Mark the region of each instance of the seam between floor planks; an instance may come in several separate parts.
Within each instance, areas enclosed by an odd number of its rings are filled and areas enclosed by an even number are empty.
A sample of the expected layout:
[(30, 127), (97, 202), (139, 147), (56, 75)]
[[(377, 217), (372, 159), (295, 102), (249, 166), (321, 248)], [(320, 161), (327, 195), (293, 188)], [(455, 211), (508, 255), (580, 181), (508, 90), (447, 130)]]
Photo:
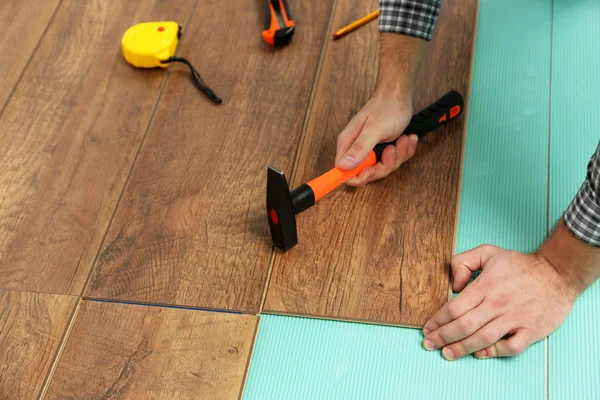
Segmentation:
[(37, 398), (42, 399), (44, 398), (52, 380), (52, 378), (60, 360), (62, 354), (67, 342), (72, 329), (76, 321), (81, 304), (83, 299), (81, 297), (77, 297), (77, 302), (74, 308), (66, 326), (51, 364), (50, 368), (47, 373)]
[[(168, 68), (155, 104), (133, 160), (130, 166), (127, 176), (119, 194), (119, 196), (107, 225), (101, 241), (100, 241), (84, 284), (79, 294), (80, 297), (84, 298), (83, 295), (86, 290), (97, 263), (108, 233), (129, 182), (133, 171), (146, 138), (154, 119), (155, 114), (162, 99), (163, 94), (171, 75), (171, 68)], [(184, 26), (188, 26), (195, 11), (199, 0), (195, 0), (194, 4), (191, 9)], [(177, 51), (181, 48), (181, 43), (186, 36), (184, 31), (182, 38), (177, 47), (175, 55), (177, 55)]]
[(250, 346), (249, 352), (245, 368), (241, 384), (240, 393), (239, 391), (238, 399), (242, 400), (248, 375), (256, 342), (257, 337), (258, 335), (258, 331), (260, 327), (261, 318), (259, 314), (255, 314), (257, 319), (253, 336), (251, 341)]
[(45, 36), (57, 13), (63, 3), (63, 0), (59, 0), (57, 5), (53, 12), (37, 42), (33, 49), (18, 78), (15, 82), (9, 94), (4, 103), (0, 108), (0, 116), (2, 115), (6, 107), (10, 101), (17, 87), (20, 83), (25, 71), (26, 71), (41, 42)]
[[(332, 40), (328, 39), (332, 27), (338, 1), (333, 0), (328, 23), (324, 35), (324, 40), (314, 76), (309, 99), (305, 113), (301, 130), (298, 147), (296, 151), (288, 184), (293, 186), (296, 177), (302, 149), (304, 145), (309, 124), (315, 96), (321, 77), (322, 68), (329, 45)], [(264, 308), (265, 303), (274, 265), (277, 257), (277, 251), (273, 245), (272, 247), (265, 284), (257, 313), (258, 314), (262, 313)]]
[[(471, 55), (471, 61), (468, 80), (468, 91), (465, 95), (465, 109), (463, 110), (464, 120), (462, 143), (460, 158), (460, 168), (456, 192), (457, 203), (455, 213), (455, 219), (453, 237), (452, 251), (453, 255), (456, 254), (459, 220), (461, 193), (462, 195), (462, 181), (464, 170), (464, 165), (466, 145), (468, 133), (469, 110), (471, 101), (471, 94), (472, 88), (475, 50), (477, 43), (477, 32), (479, 20), (479, 12), (481, 0), (476, 1), (474, 34)], [(451, 272), (451, 268), (448, 268), (448, 301), (452, 300), (453, 289), (452, 291), (453, 281), (453, 276)]]
[(402, 324), (400, 323), (396, 324), (383, 321), (370, 320), (341, 317), (327, 315), (305, 314), (282, 311), (273, 311), (269, 310), (262, 313), (263, 315), (282, 316), (294, 317), (317, 320), (330, 321), (353, 323), (359, 324), (370, 325), (385, 326), (397, 328), (422, 329), (422, 325), (410, 324)]

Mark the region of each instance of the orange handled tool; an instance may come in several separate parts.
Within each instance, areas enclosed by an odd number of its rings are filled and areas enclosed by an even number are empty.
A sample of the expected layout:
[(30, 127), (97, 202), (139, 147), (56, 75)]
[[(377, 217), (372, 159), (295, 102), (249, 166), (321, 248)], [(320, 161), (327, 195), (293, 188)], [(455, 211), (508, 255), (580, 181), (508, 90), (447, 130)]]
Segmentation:
[(264, 9), (266, 17), (266, 21), (262, 33), (263, 40), (269, 44), (279, 46), (289, 44), (294, 33), (295, 25), (286, 2), (286, 0), (264, 0)]
[[(291, 193), (284, 174), (272, 166), (268, 168), (267, 185), (267, 208), (270, 228), (274, 245), (281, 250), (287, 250), (297, 244), (296, 215), (312, 206), (330, 192), (348, 180), (358, 175), (366, 167), (375, 165), (381, 158), (384, 148), (396, 142), (390, 142), (377, 145), (362, 164), (351, 170), (343, 170), (335, 168), (307, 183), (301, 185)], [(429, 107), (414, 115), (402, 135), (416, 134), (420, 139), (436, 128), (458, 117), (463, 112), (463, 98), (458, 92), (450, 91)]]

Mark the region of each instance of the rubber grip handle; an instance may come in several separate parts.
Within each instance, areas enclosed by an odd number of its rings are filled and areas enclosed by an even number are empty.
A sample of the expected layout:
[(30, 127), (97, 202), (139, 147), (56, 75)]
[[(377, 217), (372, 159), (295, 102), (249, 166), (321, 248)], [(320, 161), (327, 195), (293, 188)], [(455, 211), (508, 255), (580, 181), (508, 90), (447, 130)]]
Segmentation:
[[(450, 91), (434, 103), (413, 116), (409, 124), (401, 135), (407, 135), (416, 134), (420, 139), (424, 137), (430, 132), (456, 118), (462, 114), (464, 105), (462, 96), (457, 91)], [(380, 162), (383, 151), (387, 146), (395, 144), (395, 141), (378, 144), (373, 150), (376, 154), (377, 162)]]
[(315, 202), (318, 201), (330, 192), (345, 182), (359, 174), (366, 167), (375, 165), (377, 161), (376, 156), (374, 151), (371, 151), (363, 163), (351, 170), (343, 170), (337, 167), (318, 177), (307, 183), (312, 189), (314, 194)]

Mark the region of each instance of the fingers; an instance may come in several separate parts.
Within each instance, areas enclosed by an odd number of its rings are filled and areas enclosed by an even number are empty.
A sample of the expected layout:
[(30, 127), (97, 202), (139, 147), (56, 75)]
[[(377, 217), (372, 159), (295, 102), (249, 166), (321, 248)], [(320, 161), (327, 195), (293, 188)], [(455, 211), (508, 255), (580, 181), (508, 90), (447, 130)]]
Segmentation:
[(488, 260), (495, 254), (496, 254), (502, 250), (497, 247), (489, 245), (483, 245), (476, 248), (454, 256), (451, 260), (451, 266), (454, 278), (453, 283), (453, 291), (458, 292), (464, 289), (471, 278), (473, 272), (482, 269)]
[(369, 183), (383, 178), (387, 176), (397, 169), (400, 165), (412, 157), (416, 151), (418, 139), (416, 135), (407, 136), (403, 135), (397, 140), (396, 145), (387, 146), (382, 153), (381, 161), (375, 165), (373, 170), (364, 170), (356, 177), (346, 182), (348, 186), (361, 187)]
[(426, 337), (432, 332), (449, 323), (461, 317), (473, 309), (480, 305), (483, 300), (483, 293), (476, 288), (468, 287), (467, 289), (451, 300), (447, 303), (439, 310), (434, 315), (423, 327), (423, 333)]
[(521, 353), (526, 349), (534, 342), (533, 333), (531, 330), (523, 329), (519, 329), (512, 336), (507, 339), (501, 340), (479, 351), (475, 352), (475, 357), (480, 359), (515, 356)]
[(509, 318), (502, 317), (494, 320), (484, 326), (474, 334), (461, 341), (450, 344), (446, 346), (442, 349), (442, 356), (448, 360), (455, 360), (485, 348), (497, 342), (513, 328), (509, 323)]
[[(378, 132), (368, 126), (368, 117), (367, 117), (357, 137), (352, 142), (348, 149), (337, 162), (337, 166), (342, 169), (347, 170), (354, 168), (362, 163), (380, 140)], [(346, 135), (350, 137), (356, 134), (352, 131)], [(343, 144), (347, 144), (345, 136), (342, 140)]]
[(423, 345), (427, 350), (434, 350), (459, 341), (472, 335), (480, 329), (498, 316), (498, 312), (494, 309), (482, 305), (470, 311), (461, 317), (443, 326), (427, 335), (424, 340)]
[(336, 152), (336, 165), (345, 154), (359, 135), (367, 119), (366, 114), (362, 109), (348, 124), (344, 129), (339, 135), (337, 139)]

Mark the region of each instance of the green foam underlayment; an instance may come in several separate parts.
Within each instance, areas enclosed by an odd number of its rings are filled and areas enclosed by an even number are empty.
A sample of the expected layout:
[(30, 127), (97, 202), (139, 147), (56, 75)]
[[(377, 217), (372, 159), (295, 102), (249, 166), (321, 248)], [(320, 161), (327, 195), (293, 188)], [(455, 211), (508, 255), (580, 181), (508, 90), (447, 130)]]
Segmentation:
[[(585, 178), (587, 164), (600, 139), (600, 120), (598, 116), (600, 109), (600, 2), (596, 0), (554, 0), (552, 50), (550, 168), (550, 223), (554, 224), (568, 205)], [(600, 399), (600, 285), (597, 283), (581, 296), (564, 325), (549, 338), (549, 399)]]
[(244, 394), (244, 399), (426, 399), (514, 399), (518, 395), (525, 399), (544, 398), (544, 373), (543, 356), (540, 364), (536, 362), (536, 354), (543, 351), (543, 343), (537, 343), (530, 353), (511, 359), (480, 360), (470, 357), (453, 362), (444, 361), (438, 352), (426, 352), (420, 345), (422, 338), (419, 330), (384, 326), (271, 315), (263, 315), (261, 319), (258, 336)]
[[(479, 17), (472, 83), (456, 251), (464, 251), (485, 242), (518, 250), (532, 250), (542, 241), (546, 234), (550, 63), (552, 2), (543, 0), (480, 0)], [(419, 330), (364, 324), (270, 315), (263, 315), (247, 379), (244, 399), (383, 399), (387, 398), (426, 399), (544, 399), (546, 393), (545, 342), (538, 343), (521, 355), (511, 359), (479, 360), (469, 357), (453, 362), (445, 361), (438, 352), (428, 352), (421, 348), (422, 337)]]

